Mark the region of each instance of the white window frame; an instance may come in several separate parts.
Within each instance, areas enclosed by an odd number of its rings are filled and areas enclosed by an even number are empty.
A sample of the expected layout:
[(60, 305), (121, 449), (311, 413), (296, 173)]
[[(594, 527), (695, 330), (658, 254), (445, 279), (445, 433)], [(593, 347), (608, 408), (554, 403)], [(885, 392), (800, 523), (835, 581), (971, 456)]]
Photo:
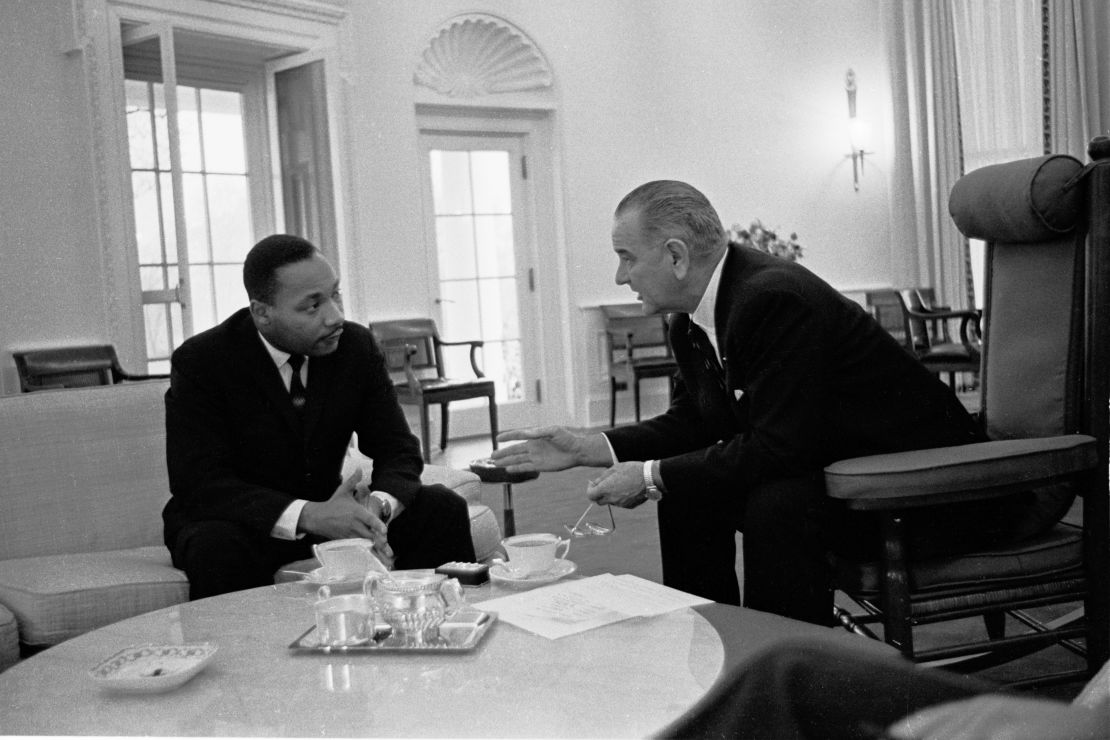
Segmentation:
[[(99, 248), (103, 269), (100, 276), (105, 303), (107, 332), (126, 367), (146, 366), (145, 336), (137, 254), (135, 249), (134, 224), (123, 81), (121, 22), (145, 24), (169, 21), (189, 30), (303, 50), (334, 47), (340, 61), (343, 56), (341, 27), (347, 16), (347, 0), (316, 0), (311, 5), (274, 0), (263, 7), (253, 0), (73, 0), (73, 34), (64, 44), (64, 53), (81, 58), (91, 130), (91, 152), (97, 229), (93, 237)], [(269, 201), (256, 210), (258, 214), (273, 214), (272, 174), (260, 191)], [(266, 120), (252, 121), (251, 137), (266, 135)], [(333, 142), (334, 157), (346, 157), (346, 141)], [(337, 202), (344, 202), (341, 178), (336, 178)], [(328, 92), (342, 97), (342, 87)], [(259, 233), (273, 227), (263, 223)]]

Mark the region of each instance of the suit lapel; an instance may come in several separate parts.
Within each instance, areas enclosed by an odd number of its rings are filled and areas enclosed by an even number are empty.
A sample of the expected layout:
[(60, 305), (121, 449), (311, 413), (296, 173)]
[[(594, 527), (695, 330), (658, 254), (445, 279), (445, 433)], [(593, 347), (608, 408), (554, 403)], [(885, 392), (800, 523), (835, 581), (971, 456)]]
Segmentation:
[[(242, 362), (257, 377), (255, 387), (260, 388), (272, 408), (276, 409), (290, 429), (299, 435), (301, 431), (300, 422), (293, 408), (291, 397), (283, 382), (279, 371), (261, 339), (248, 312), (244, 309), (245, 319), (237, 328), (239, 338), (235, 345), (242, 348)], [(310, 362), (310, 374), (313, 369)]]
[(321, 417), (329, 394), (336, 385), (335, 379), (337, 375), (337, 351), (333, 354), (312, 358), (309, 362), (309, 370), (307, 390), (307, 398), (304, 414), (304, 433), (306, 439), (310, 438)]

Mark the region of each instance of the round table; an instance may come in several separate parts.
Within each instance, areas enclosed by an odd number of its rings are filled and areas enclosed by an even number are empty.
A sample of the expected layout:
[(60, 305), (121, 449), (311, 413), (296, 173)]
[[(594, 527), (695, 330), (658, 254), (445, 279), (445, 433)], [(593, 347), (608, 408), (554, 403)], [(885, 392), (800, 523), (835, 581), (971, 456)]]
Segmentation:
[[(473, 651), (459, 654), (294, 654), (288, 647), (313, 624), (312, 605), (270, 586), (169, 607), (101, 628), (33, 656), (0, 675), (0, 735), (349, 736), (440, 736), (463, 737), (530, 736), (588, 737), (643, 736), (658, 732), (693, 706), (727, 667), (772, 641), (788, 636), (829, 634), (829, 630), (749, 610), (713, 604), (654, 617), (633, 619), (557, 640), (545, 639), (499, 620)], [(211, 663), (187, 683), (165, 694), (139, 695), (110, 692), (95, 684), (87, 670), (123, 648), (140, 644), (174, 644), (212, 642), (220, 648)], [(509, 593), (505, 588), (488, 585), (470, 592), (472, 602)]]

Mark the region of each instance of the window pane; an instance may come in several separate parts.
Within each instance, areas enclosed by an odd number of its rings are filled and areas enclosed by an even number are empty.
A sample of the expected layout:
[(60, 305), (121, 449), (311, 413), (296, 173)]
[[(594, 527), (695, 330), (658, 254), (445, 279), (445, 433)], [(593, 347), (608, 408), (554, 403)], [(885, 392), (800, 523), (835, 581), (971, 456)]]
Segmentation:
[(514, 339), (519, 337), (519, 321), (516, 296), (516, 282), (514, 278), (478, 280), (481, 299), (480, 304), (482, 323), (481, 337), (487, 340)]
[[(474, 373), (470, 364), (469, 355), (469, 346), (443, 347), (442, 352), (446, 377), (454, 378), (474, 378)], [(478, 365), (484, 369), (481, 350), (478, 351)]]
[(164, 268), (161, 266), (140, 266), (140, 281), (142, 290), (162, 290), (167, 288), (164, 276)]
[(513, 248), (513, 223), (511, 215), (491, 216), (475, 216), (475, 229), (478, 248), (478, 274), (482, 277), (502, 277), (515, 275), (515, 260)]
[(159, 170), (168, 171), (170, 167), (170, 160), (167, 117), (164, 95), (164, 86), (160, 83), (154, 83), (153, 86), (155, 129), (157, 158), (157, 166)]
[(445, 302), (442, 312), (443, 316), (443, 326), (442, 335), (445, 340), (456, 341), (481, 338), (481, 330), (477, 284), (473, 281), (441, 282), (442, 297)]
[(193, 328), (194, 332), (201, 332), (216, 325), (217, 321), (214, 304), (212, 299), (213, 291), (211, 268), (206, 265), (191, 265), (189, 272), (191, 281), (190, 288), (192, 303)]
[(202, 122), (204, 139), (205, 165), (208, 172), (234, 173), (243, 174), (247, 173), (245, 152), (243, 120), (241, 101), (242, 95), (235, 92), (204, 89), (201, 93)]
[(216, 265), (213, 269), (215, 278), (214, 289), (216, 308), (216, 321), (221, 321), (229, 317), (232, 313), (248, 304), (248, 299), (242, 281), (242, 265)]
[(175, 221), (175, 213), (173, 197), (173, 188), (172, 177), (170, 173), (166, 172), (159, 175), (159, 180), (161, 192), (163, 238), (165, 242), (165, 260), (177, 262), (177, 240)]
[[(202, 170), (202, 164), (200, 146), (200, 133), (199, 112), (197, 108), (197, 89), (190, 87), (178, 86), (178, 123), (180, 142), (181, 161), (183, 170), (196, 172)], [(168, 167), (168, 162), (163, 162), (164, 166)]]
[(436, 215), (471, 213), (472, 209), (470, 180), (469, 157), (467, 152), (431, 150), (429, 154), (430, 160), (434, 207)]
[(251, 245), (251, 220), (247, 178), (242, 175), (208, 175), (208, 201), (211, 226), (213, 261), (218, 262), (243, 261)]
[[(204, 192), (204, 175), (185, 172), (183, 176), (183, 183), (186, 229), (190, 263), (209, 262), (209, 257), (207, 219)], [(171, 259), (176, 259), (176, 255), (170, 255)]]
[(169, 330), (167, 320), (167, 304), (147, 304), (143, 306), (145, 322), (147, 358), (168, 357), (170, 353)]
[(474, 193), (474, 212), (480, 214), (507, 214), (512, 212), (509, 171), (509, 153), (505, 151), (471, 151), (471, 165), (473, 172), (473, 181), (476, 186)]
[(130, 164), (133, 169), (153, 169), (154, 165), (153, 137), (149, 110), (150, 104), (147, 83), (133, 80), (125, 80), (126, 111), (129, 145)]
[(181, 306), (177, 303), (170, 304), (171, 330), (171, 351), (181, 345), (185, 338), (182, 319)]
[(151, 172), (132, 172), (132, 181), (136, 243), (139, 262), (149, 264), (162, 262), (161, 238), (157, 195), (155, 187), (155, 174)]
[(438, 264), (440, 279), (448, 279), (473, 278), (476, 274), (474, 247), (474, 226), (472, 217), (467, 216), (436, 217)]
[(520, 341), (516, 341), (488, 343), (485, 347), (485, 364), (483, 368), (487, 375), (495, 381), (498, 402), (517, 401), (524, 399)]

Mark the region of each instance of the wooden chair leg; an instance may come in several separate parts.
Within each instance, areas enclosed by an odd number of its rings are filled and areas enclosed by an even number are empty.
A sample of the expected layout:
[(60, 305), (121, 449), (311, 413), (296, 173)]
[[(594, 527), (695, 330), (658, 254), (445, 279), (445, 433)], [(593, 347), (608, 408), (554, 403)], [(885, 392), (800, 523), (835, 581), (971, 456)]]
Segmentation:
[(427, 403), (421, 403), (421, 431), (422, 451), (425, 463), (430, 463), (430, 426), (429, 409)]
[(912, 659), (914, 654), (912, 631), (911, 612), (904, 548), (904, 525), (901, 516), (885, 514), (881, 518), (881, 528), (884, 549), (883, 553), (884, 571), (881, 598), (884, 628), (884, 641), (900, 650), (905, 657)]
[(1004, 611), (988, 612), (983, 615), (984, 623), (988, 637), (993, 640), (1000, 639), (1005, 637), (1005, 627), (1006, 615)]
[(445, 450), (448, 445), (449, 427), (449, 403), (441, 403), (441, 424), (440, 447), (441, 450)]
[(497, 449), (498, 445), (497, 438), (499, 432), (498, 421), (498, 415), (495, 394), (491, 393), (488, 397), (489, 409), (489, 417), (491, 440), (493, 449)]
[(616, 402), (617, 384), (615, 379), (611, 375), (610, 380), (610, 420), (609, 427), (615, 427), (616, 409)]

